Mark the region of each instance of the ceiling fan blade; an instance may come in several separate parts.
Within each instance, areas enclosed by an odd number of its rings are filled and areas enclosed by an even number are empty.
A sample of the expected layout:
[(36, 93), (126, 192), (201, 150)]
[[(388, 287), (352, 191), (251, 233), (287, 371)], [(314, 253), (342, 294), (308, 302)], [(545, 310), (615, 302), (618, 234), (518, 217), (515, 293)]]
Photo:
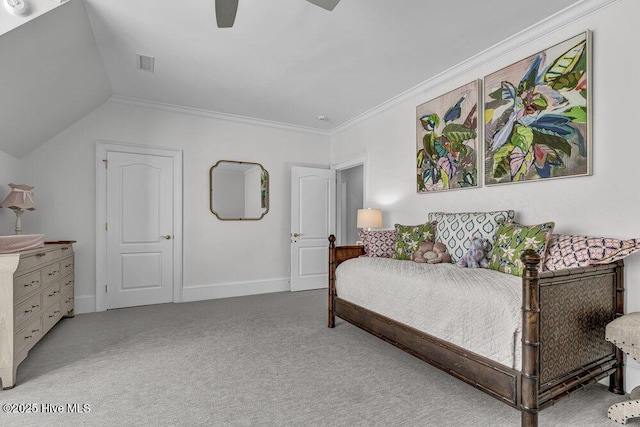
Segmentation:
[(307, 0), (307, 1), (326, 10), (331, 11), (336, 7), (340, 0)]
[(238, 0), (215, 0), (215, 6), (217, 25), (220, 28), (229, 28), (233, 26), (235, 19), (238, 6)]

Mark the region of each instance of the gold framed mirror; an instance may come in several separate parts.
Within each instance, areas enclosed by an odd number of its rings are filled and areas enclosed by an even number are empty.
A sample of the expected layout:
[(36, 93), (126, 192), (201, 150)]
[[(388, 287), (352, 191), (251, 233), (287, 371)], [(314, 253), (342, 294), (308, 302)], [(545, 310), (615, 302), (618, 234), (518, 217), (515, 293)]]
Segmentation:
[(269, 212), (269, 174), (260, 163), (225, 160), (220, 160), (210, 168), (209, 178), (210, 190), (210, 210), (219, 220), (260, 220)]

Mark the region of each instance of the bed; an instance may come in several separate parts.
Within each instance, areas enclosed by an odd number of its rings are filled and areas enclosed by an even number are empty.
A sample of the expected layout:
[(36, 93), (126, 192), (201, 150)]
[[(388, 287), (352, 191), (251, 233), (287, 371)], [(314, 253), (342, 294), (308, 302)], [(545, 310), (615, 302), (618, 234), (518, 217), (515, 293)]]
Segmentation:
[[(333, 234), (329, 240), (328, 327), (333, 328), (338, 317), (380, 338), (483, 391), (509, 405), (520, 410), (522, 426), (537, 426), (539, 411), (591, 383), (610, 377), (609, 391), (624, 395), (623, 378), (623, 353), (605, 340), (605, 325), (624, 313), (624, 265), (622, 260), (608, 264), (552, 271), (538, 272), (540, 257), (535, 251), (526, 251), (522, 257), (525, 268), (522, 278), (514, 277), (521, 286), (520, 307), (517, 338), (522, 344), (513, 351), (514, 361), (486, 350), (473, 351), (407, 324), (410, 320), (401, 321), (372, 309), (342, 287), (345, 297), (338, 291), (343, 284), (338, 285), (336, 270), (345, 261), (361, 257), (364, 253), (363, 246), (336, 246)], [(373, 289), (383, 276), (377, 275), (371, 281)], [(371, 262), (361, 258), (348, 264), (352, 264)], [(457, 298), (458, 294), (453, 291), (444, 297)], [(388, 260), (383, 262), (412, 263), (411, 261)]]

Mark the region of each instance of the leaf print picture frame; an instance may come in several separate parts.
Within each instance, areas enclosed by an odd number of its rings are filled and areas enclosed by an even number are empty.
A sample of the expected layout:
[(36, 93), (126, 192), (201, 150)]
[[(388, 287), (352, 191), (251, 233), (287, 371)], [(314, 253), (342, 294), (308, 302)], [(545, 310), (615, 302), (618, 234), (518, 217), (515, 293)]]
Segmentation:
[(424, 193), (478, 187), (479, 169), (479, 137), (478, 110), (480, 103), (480, 80), (476, 80), (415, 107), (416, 109), (416, 163), (417, 193)]
[(491, 185), (591, 175), (592, 154), (591, 145), (591, 32), (588, 30), (484, 77), (484, 165), (485, 185)]

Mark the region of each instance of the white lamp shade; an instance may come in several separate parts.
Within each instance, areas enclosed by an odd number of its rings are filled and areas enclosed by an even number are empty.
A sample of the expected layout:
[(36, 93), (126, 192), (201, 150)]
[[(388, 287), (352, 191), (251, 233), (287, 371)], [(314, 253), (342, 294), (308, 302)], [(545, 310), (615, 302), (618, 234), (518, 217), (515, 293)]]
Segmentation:
[(382, 211), (379, 209), (358, 209), (357, 214), (357, 228), (382, 228), (383, 224)]

